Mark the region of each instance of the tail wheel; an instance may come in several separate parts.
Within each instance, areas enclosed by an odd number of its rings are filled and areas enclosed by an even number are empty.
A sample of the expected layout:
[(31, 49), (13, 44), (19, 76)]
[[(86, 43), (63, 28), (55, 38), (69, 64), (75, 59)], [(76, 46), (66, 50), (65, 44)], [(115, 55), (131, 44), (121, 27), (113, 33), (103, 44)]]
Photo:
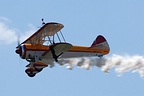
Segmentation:
[(99, 58), (102, 58), (104, 56), (102, 55), (98, 55)]
[(25, 71), (29, 77), (33, 77), (37, 74), (36, 73), (34, 68), (29, 68), (25, 70)]

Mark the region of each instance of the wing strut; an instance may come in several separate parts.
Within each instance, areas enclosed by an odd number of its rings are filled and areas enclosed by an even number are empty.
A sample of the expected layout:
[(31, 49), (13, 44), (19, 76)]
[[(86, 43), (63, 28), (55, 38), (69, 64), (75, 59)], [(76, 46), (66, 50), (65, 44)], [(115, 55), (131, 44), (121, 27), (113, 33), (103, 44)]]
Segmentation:
[(61, 31), (60, 32), (60, 33), (64, 41), (65, 43), (66, 41)]
[[(51, 45), (52, 44), (53, 44), (50, 38), (50, 37), (47, 32), (45, 28), (44, 30), (47, 35), (48, 39)], [(54, 37), (53, 38), (54, 40)]]
[(59, 33), (56, 33), (59, 40), (61, 43), (61, 40), (58, 34)]

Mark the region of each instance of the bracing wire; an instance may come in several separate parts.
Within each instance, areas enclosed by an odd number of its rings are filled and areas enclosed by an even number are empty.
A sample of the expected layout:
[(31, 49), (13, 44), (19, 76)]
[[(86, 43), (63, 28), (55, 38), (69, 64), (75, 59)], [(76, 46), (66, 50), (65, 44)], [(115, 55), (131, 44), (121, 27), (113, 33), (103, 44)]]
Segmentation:
[(64, 41), (65, 43), (66, 41), (61, 31), (60, 32), (60, 33)]

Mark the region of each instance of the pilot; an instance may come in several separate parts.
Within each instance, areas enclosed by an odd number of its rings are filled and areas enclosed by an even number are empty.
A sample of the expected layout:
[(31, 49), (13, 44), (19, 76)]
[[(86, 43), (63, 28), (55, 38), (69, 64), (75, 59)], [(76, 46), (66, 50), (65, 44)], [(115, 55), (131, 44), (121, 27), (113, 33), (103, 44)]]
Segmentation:
[(42, 19), (41, 22), (42, 20), (42, 25), (46, 25), (45, 24), (43, 17)]

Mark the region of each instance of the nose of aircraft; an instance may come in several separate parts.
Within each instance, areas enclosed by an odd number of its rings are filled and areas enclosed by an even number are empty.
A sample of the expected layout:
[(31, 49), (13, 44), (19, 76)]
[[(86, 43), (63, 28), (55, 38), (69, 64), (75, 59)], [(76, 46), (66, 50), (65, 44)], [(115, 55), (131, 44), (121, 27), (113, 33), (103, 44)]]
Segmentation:
[(20, 49), (18, 48), (14, 51), (18, 54), (20, 53)]
[(20, 47), (17, 47), (15, 51), (17, 54), (21, 55), (22, 50), (21, 49)]

